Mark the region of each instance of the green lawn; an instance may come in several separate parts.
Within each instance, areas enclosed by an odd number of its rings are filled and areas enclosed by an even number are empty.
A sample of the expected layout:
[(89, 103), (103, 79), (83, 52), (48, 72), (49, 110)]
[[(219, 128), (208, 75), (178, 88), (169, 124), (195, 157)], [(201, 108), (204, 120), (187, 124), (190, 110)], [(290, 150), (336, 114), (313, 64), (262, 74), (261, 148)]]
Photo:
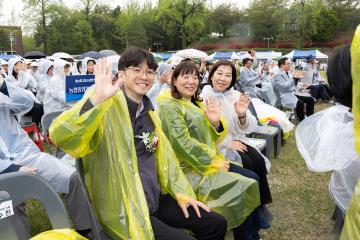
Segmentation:
[[(272, 192), (273, 202), (269, 207), (274, 216), (274, 220), (272, 226), (269, 230), (262, 231), (262, 238), (268, 240), (274, 240), (297, 239), (308, 240), (312, 239), (316, 240), (327, 239), (331, 239), (331, 233), (333, 222), (330, 218), (335, 206), (329, 194), (328, 188), (328, 184), (331, 174), (329, 173), (317, 173), (309, 171), (297, 148), (294, 133), (281, 148), (280, 157), (271, 159), (272, 165), (271, 171), (269, 178), (270, 188)], [(325, 104), (316, 105), (316, 111), (330, 106)]]
[[(318, 173), (310, 172), (307, 168), (297, 149), (294, 135), (293, 133), (281, 149), (280, 157), (271, 159), (272, 165), (271, 172), (269, 176), (269, 180), (273, 198), (273, 203), (268, 206), (275, 217), (271, 229), (261, 232), (262, 238), (268, 240), (276, 240), (295, 239), (308, 240), (312, 239), (316, 240), (327, 239), (331, 239), (331, 231), (333, 223), (330, 219), (333, 210), (335, 206), (328, 192), (328, 184), (331, 173)], [(30, 216), (32, 235), (50, 228), (46, 216), (39, 203), (32, 201), (28, 203), (28, 212)], [(317, 111), (328, 106), (324, 104), (316, 105)]]

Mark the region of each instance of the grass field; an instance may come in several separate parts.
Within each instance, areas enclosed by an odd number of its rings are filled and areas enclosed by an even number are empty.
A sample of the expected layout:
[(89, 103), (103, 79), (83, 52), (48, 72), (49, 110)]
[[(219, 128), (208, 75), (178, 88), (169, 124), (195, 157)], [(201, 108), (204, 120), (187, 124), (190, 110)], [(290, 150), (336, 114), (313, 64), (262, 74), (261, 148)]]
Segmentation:
[[(269, 176), (270, 188), (272, 192), (273, 202), (269, 207), (274, 216), (274, 220), (270, 229), (261, 232), (262, 238), (268, 240), (285, 240), (290, 239), (313, 240), (331, 239), (331, 231), (333, 224), (330, 218), (335, 206), (328, 192), (328, 184), (331, 173), (318, 173), (310, 172), (307, 168), (297, 149), (294, 135), (293, 133), (281, 149), (280, 155), (276, 158), (271, 159), (272, 165), (271, 172)], [(48, 229), (51, 228), (42, 209), (41, 205), (34, 201), (28, 202), (28, 212), (30, 216), (32, 235)], [(330, 106), (326, 104), (316, 105), (317, 111)]]

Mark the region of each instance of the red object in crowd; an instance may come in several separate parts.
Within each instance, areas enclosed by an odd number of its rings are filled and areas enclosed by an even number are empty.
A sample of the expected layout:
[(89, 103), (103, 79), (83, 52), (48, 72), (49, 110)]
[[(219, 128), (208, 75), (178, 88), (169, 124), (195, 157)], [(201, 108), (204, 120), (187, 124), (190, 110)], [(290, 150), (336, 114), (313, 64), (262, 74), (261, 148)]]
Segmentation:
[(36, 139), (32, 139), (36, 145), (37, 145), (41, 152), (45, 151), (44, 150), (42, 144), (41, 135), (39, 130), (35, 123), (32, 123), (32, 124), (24, 126), (21, 127), (29, 134), (31, 133), (36, 134)]

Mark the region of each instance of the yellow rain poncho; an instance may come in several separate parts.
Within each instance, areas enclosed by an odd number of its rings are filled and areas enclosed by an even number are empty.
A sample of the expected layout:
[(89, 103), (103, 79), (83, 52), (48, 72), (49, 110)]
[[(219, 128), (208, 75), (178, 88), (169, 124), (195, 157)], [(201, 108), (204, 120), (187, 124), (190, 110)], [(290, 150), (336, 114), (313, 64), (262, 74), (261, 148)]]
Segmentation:
[[(80, 111), (88, 98), (94, 93), (92, 89), (75, 106), (58, 117), (50, 128), (50, 136), (56, 145), (72, 156), (83, 158), (86, 184), (97, 216), (106, 232), (114, 239), (122, 239), (145, 240), (154, 239), (149, 216), (148, 208), (138, 171), (137, 160), (131, 123), (126, 100), (121, 90), (116, 95), (79, 116)], [(158, 178), (163, 194), (169, 193), (179, 202), (189, 197), (195, 198), (195, 194), (181, 169), (169, 143), (161, 130), (160, 122), (154, 113), (150, 113), (155, 125), (156, 133), (159, 139), (159, 145), (155, 153), (155, 157), (157, 161)]]
[[(355, 33), (352, 44), (351, 49), (351, 69), (353, 85), (353, 106), (352, 110), (354, 115), (354, 134), (355, 146), (358, 153), (360, 156), (360, 24)], [(341, 237), (341, 240), (356, 239), (360, 239), (360, 181), (356, 185), (347, 213)]]
[(358, 154), (360, 155), (360, 24), (357, 28), (352, 44), (351, 49), (351, 65), (353, 85), (353, 108), (354, 118), (355, 134), (354, 132), (355, 139), (355, 143)]
[(55, 230), (50, 230), (39, 234), (30, 239), (31, 240), (75, 240), (87, 240), (87, 238), (83, 237), (75, 231), (70, 229), (53, 229)]
[[(228, 222), (228, 227), (231, 228), (241, 225), (246, 218), (260, 204), (258, 183), (255, 180), (247, 178), (235, 173), (223, 172), (218, 170), (217, 166), (222, 165), (225, 160), (223, 156), (216, 147), (216, 141), (220, 141), (225, 136), (227, 127), (224, 121), (222, 121), (225, 131), (219, 134), (211, 125), (207, 119), (202, 109), (187, 101), (171, 97), (170, 91), (166, 91), (157, 98), (159, 105), (159, 115), (162, 122), (163, 130), (167, 136), (180, 162), (180, 164), (192, 185), (199, 200), (204, 202), (214, 211), (219, 213), (225, 217)], [(199, 101), (199, 106), (203, 106)]]

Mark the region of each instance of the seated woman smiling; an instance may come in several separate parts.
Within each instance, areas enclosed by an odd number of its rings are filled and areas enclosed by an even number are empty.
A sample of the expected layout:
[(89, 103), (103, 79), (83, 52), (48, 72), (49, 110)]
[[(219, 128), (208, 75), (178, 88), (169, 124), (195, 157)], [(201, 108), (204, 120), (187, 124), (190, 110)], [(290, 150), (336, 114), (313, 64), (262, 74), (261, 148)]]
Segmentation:
[[(216, 142), (221, 141), (226, 135), (228, 127), (226, 121), (220, 119), (220, 103), (212, 97), (205, 100), (205, 107), (202, 103), (198, 94), (200, 81), (198, 67), (193, 63), (189, 61), (180, 63), (175, 69), (171, 81), (171, 91), (164, 92), (158, 98), (159, 114), (164, 132), (167, 136), (180, 162), (182, 168), (193, 187), (198, 199), (206, 203), (212, 210), (221, 214), (227, 219), (229, 228), (234, 228), (234, 239), (259, 239), (259, 220), (257, 208), (260, 204), (259, 197), (258, 176), (253, 172), (243, 168), (225, 159), (216, 146)], [(241, 100), (236, 103), (239, 108), (245, 104)]]

